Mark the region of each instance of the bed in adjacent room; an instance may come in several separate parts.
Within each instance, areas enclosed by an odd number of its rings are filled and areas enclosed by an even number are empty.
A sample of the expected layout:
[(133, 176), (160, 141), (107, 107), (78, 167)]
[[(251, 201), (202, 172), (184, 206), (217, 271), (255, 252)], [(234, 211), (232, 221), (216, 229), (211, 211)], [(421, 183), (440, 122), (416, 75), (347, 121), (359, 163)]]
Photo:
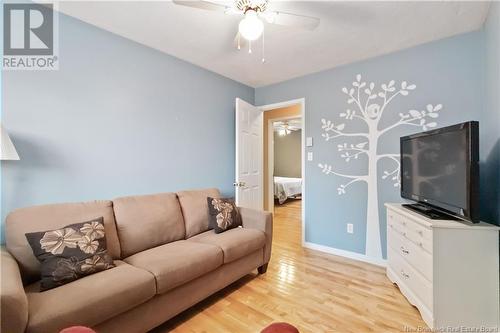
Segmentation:
[(293, 197), (295, 198), (301, 196), (302, 192), (302, 178), (280, 177), (274, 177), (274, 195), (278, 200), (281, 205), (289, 198)]

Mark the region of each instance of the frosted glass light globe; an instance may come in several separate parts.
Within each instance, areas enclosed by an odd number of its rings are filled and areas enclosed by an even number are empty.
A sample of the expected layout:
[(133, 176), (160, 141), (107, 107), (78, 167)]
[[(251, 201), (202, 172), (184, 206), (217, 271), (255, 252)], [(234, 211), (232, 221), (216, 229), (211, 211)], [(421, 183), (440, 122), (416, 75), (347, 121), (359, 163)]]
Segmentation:
[(245, 18), (239, 23), (239, 31), (242, 36), (249, 41), (253, 41), (257, 39), (261, 36), (264, 29), (263, 23), (257, 15), (256, 11), (252, 10), (248, 10), (245, 14)]

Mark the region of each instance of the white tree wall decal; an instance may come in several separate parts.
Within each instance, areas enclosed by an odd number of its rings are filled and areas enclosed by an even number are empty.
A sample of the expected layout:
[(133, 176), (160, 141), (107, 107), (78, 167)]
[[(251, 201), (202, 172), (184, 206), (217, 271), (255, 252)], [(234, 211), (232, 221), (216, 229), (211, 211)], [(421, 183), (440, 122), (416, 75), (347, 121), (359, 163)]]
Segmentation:
[(324, 174), (329, 174), (346, 178), (348, 181), (336, 188), (339, 195), (345, 194), (348, 187), (357, 182), (366, 182), (368, 188), (366, 242), (365, 255), (376, 258), (382, 258), (378, 204), (378, 162), (383, 159), (389, 159), (395, 167), (390, 170), (384, 170), (382, 178), (394, 181), (394, 187), (399, 187), (400, 181), (400, 167), (399, 154), (378, 154), (378, 142), (380, 137), (395, 128), (401, 126), (415, 126), (424, 131), (436, 127), (437, 123), (433, 119), (437, 118), (442, 108), (441, 104), (434, 105), (428, 104), (425, 110), (410, 110), (405, 113), (399, 113), (399, 120), (384, 128), (379, 128), (380, 121), (389, 104), (398, 96), (406, 96), (412, 91), (416, 89), (416, 85), (401, 81), (400, 88), (396, 88), (394, 79), (386, 84), (381, 84), (378, 92), (374, 82), (368, 83), (363, 80), (359, 73), (351, 88), (343, 87), (342, 92), (347, 95), (347, 103), (355, 106), (353, 110), (348, 109), (344, 112), (340, 113), (340, 117), (348, 121), (356, 119), (365, 123), (367, 132), (345, 132), (345, 123), (336, 124), (330, 120), (322, 119), (323, 138), (327, 141), (339, 138), (354, 137), (362, 141), (358, 143), (337, 143), (337, 149), (346, 163), (363, 155), (367, 155), (368, 167), (367, 175), (353, 175), (336, 172), (331, 165), (324, 163), (318, 164)]

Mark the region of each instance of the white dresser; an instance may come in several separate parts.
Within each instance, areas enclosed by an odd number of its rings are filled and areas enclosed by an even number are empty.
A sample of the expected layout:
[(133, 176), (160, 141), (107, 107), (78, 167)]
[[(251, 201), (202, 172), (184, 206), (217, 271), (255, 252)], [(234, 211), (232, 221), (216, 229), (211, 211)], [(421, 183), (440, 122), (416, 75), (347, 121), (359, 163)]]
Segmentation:
[(387, 276), (392, 282), (397, 284), (402, 293), (420, 312), (423, 319), (431, 329), (441, 329), (461, 327), (472, 328), (496, 328), (497, 332), (500, 325), (499, 260), (499, 227), (485, 223), (473, 224), (442, 220), (432, 220), (405, 208), (398, 204), (386, 204), (387, 212)]

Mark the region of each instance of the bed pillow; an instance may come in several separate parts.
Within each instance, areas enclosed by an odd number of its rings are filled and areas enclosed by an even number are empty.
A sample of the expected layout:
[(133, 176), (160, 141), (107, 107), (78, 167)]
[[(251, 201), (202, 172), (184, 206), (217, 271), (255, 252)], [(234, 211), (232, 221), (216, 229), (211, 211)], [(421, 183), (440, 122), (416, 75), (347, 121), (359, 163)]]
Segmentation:
[(207, 200), (209, 212), (209, 228), (213, 228), (216, 233), (220, 233), (230, 229), (232, 229), (242, 225), (241, 217), (238, 209), (236, 206), (233, 198), (214, 198), (208, 197)]
[(113, 260), (107, 252), (103, 216), (86, 222), (69, 225), (59, 229), (25, 234), (34, 254), (41, 264), (41, 276), (40, 291), (51, 289), (78, 279), (85, 276), (114, 267)]

